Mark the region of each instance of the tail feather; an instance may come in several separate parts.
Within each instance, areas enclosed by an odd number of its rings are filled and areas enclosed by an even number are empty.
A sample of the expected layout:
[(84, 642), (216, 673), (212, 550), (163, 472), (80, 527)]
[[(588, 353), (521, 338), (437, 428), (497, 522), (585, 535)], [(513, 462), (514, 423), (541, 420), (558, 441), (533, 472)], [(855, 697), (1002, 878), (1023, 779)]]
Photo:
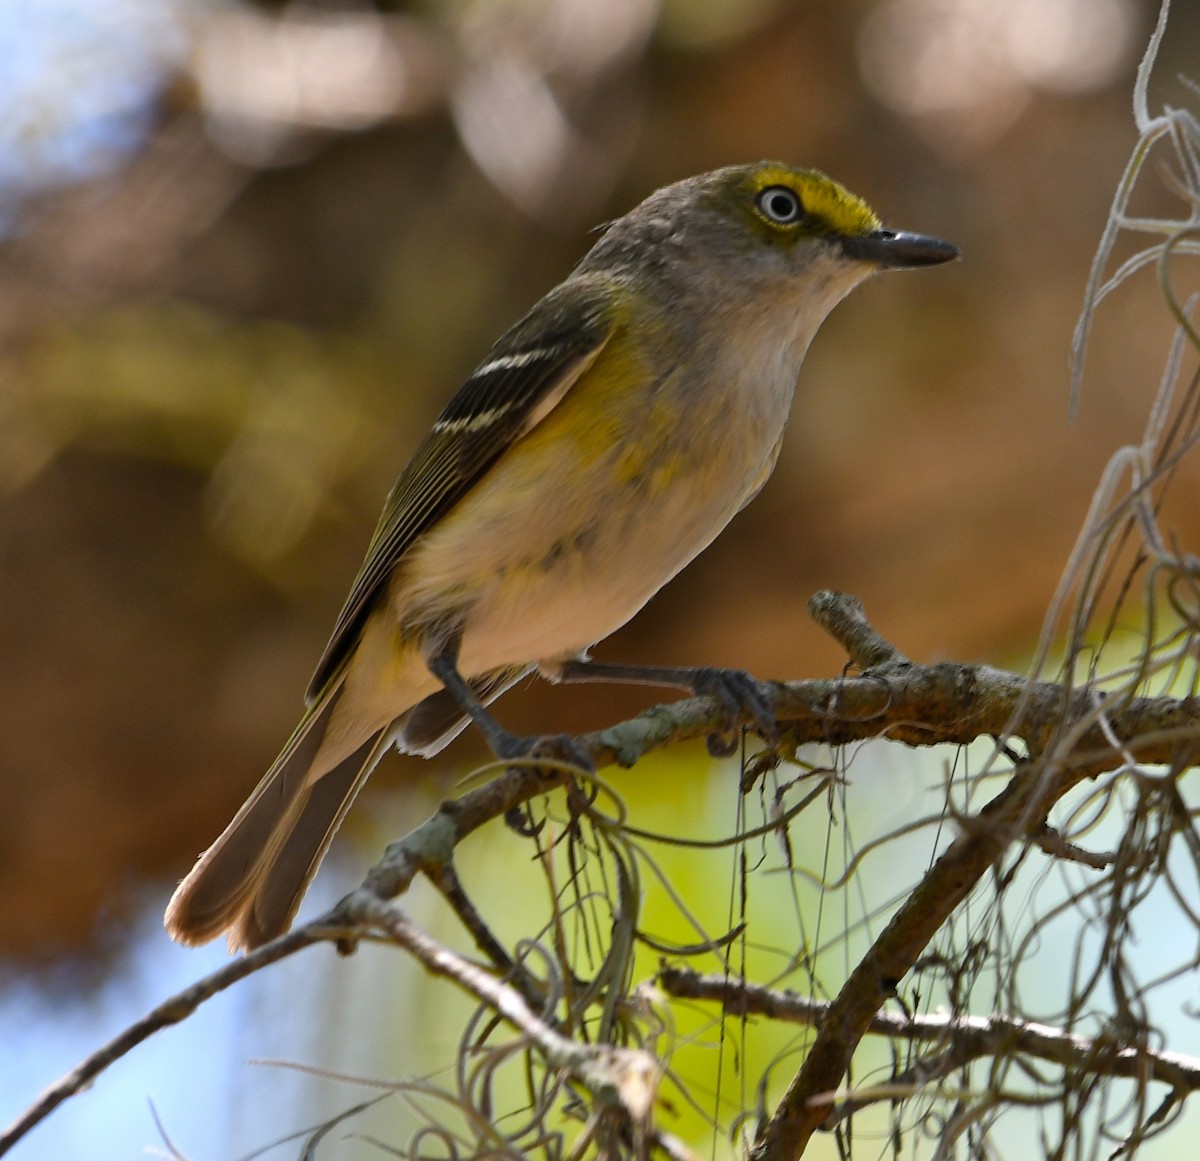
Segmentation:
[(309, 786), (298, 799), (298, 810), (292, 813), (269, 861), (260, 865), (251, 891), (229, 924), (228, 943), (231, 951), (254, 948), (286, 931), (341, 822), (361, 788), (390, 743), (389, 731), (383, 731)]
[[(356, 750), (326, 770), (321, 753), (329, 723), (342, 691), (336, 684), (310, 708), (278, 758), (223, 833), (202, 856), (171, 897), (163, 922), (172, 938), (187, 945), (201, 945), (226, 932), (230, 951), (251, 950), (286, 931), (337, 829), (365, 781), (389, 746), (395, 743), (402, 751), (429, 756), (438, 752), (466, 726), (468, 718), (451, 694), (441, 689), (407, 710), (388, 726), (366, 736)], [(472, 686), (481, 701), (487, 705), (533, 668), (523, 666), (497, 669), (472, 680)]]
[(317, 779), (310, 775), (340, 691), (334, 689), (311, 708), (278, 758), (223, 833), (202, 856), (171, 898), (163, 921), (171, 937), (187, 945), (201, 945), (228, 930), (230, 950), (249, 949), (285, 931), (339, 823), (384, 749), (377, 743), (383, 730), (368, 738), (355, 752)]

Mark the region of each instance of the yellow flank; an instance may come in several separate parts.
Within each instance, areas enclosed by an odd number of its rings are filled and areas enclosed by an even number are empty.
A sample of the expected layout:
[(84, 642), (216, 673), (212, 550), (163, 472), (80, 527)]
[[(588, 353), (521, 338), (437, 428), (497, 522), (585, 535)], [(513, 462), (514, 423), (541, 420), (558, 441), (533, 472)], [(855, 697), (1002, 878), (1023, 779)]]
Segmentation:
[(678, 416), (665, 401), (657, 401), (649, 410), (642, 430), (646, 438), (631, 441), (624, 447), (616, 464), (616, 480), (623, 485), (637, 483), (646, 497), (652, 497), (671, 485), (684, 465), (684, 458), (673, 446), (672, 433), (679, 425)]
[(864, 236), (880, 229), (882, 224), (879, 218), (866, 202), (820, 171), (813, 169), (797, 169), (776, 163), (766, 163), (752, 169), (748, 175), (751, 197), (771, 186), (784, 185), (794, 190), (800, 198), (808, 215), (818, 219), (827, 226), (830, 232), (852, 237)]
[(645, 390), (655, 374), (654, 350), (666, 339), (654, 326), (651, 311), (643, 312), (635, 341), (629, 341), (625, 319), (639, 300), (626, 291), (612, 337), (594, 363), (556, 409), (523, 440), (522, 456), (531, 464), (538, 463), (542, 454), (553, 460), (565, 444), (573, 446), (577, 468), (587, 468), (618, 453), (613, 465), (612, 482), (616, 485), (637, 484), (644, 496), (651, 496), (671, 484), (683, 464), (672, 437), (679, 427), (679, 415), (673, 399)]
[[(551, 461), (559, 460), (562, 447), (572, 447), (577, 467), (585, 468), (610, 455), (612, 447), (623, 447), (629, 435), (638, 435), (634, 443), (645, 446), (653, 442), (643, 437), (645, 421), (653, 418), (646, 414), (646, 385), (653, 372), (643, 342), (630, 342), (624, 316), (630, 312), (632, 301), (625, 301), (619, 309), (612, 336), (583, 377), (551, 413), (522, 439), (522, 458), (529, 464), (539, 463), (543, 453)], [(645, 339), (647, 327), (641, 325), (639, 339)]]

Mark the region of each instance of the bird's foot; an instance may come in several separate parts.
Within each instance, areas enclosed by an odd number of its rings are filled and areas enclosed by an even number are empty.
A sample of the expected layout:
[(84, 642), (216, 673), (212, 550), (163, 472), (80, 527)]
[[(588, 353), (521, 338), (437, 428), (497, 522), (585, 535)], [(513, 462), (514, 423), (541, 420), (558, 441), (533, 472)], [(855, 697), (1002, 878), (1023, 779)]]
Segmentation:
[[(542, 760), (571, 765), (584, 773), (595, 773), (595, 764), (591, 757), (571, 735), (559, 734), (524, 737), (505, 732), (489, 739), (497, 758), (506, 761), (536, 762)], [(522, 837), (533, 837), (540, 833), (544, 824), (535, 820), (526, 803), (506, 811), (505, 820), (510, 829)], [(573, 780), (567, 780), (569, 788)]]
[(526, 737), (505, 732), (498, 732), (488, 739), (497, 758), (506, 761), (526, 761), (535, 762), (540, 759), (571, 765), (587, 773), (595, 773), (595, 762), (575, 738), (567, 734), (551, 734)]
[(692, 671), (691, 686), (696, 695), (712, 697), (721, 707), (726, 719), (726, 727), (721, 731), (710, 734), (707, 739), (708, 752), (715, 757), (728, 757), (737, 750), (740, 719), (750, 716), (762, 736), (770, 745), (778, 741), (779, 732), (772, 708), (772, 697), (769, 685), (756, 679), (743, 670), (699, 667)]

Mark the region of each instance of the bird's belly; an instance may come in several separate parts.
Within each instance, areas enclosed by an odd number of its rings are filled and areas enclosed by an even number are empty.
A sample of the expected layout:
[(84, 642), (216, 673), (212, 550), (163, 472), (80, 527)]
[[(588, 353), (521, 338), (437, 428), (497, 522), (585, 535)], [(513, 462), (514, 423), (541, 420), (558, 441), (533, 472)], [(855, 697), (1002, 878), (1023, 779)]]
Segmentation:
[(644, 506), (636, 515), (617, 516), (614, 504), (589, 527), (574, 529), (559, 537), (543, 538), (533, 549), (503, 563), (465, 621), (461, 655), (464, 672), (480, 672), (519, 660), (548, 662), (577, 653), (614, 632), (634, 616), (667, 581), (704, 549), (734, 513), (723, 504), (682, 510), (677, 502)]
[(676, 573), (709, 544), (741, 506), (746, 489), (740, 480), (718, 479), (689, 465), (662, 469), (659, 480), (643, 478), (622, 482), (609, 464), (602, 472), (578, 472), (555, 487), (553, 480), (502, 511), (471, 511), (471, 500), (415, 551), (406, 589), (410, 598), (401, 622), (454, 623), (461, 627), (460, 670), (469, 676), (507, 665), (554, 661), (580, 652), (621, 627)]
[[(460, 671), (469, 676), (505, 666), (554, 661), (587, 648), (622, 626), (672, 577), (711, 542), (762, 483), (773, 466), (795, 379), (795, 367), (778, 359), (765, 366), (716, 368), (700, 389), (667, 378), (631, 398), (620, 377), (568, 395), (535, 429), (512, 446), (467, 495), (414, 545), (392, 583), (392, 611), (404, 636), (434, 640), (449, 633), (460, 634)], [(603, 379), (606, 369), (598, 363), (592, 374)], [(754, 390), (744, 390), (748, 374)]]

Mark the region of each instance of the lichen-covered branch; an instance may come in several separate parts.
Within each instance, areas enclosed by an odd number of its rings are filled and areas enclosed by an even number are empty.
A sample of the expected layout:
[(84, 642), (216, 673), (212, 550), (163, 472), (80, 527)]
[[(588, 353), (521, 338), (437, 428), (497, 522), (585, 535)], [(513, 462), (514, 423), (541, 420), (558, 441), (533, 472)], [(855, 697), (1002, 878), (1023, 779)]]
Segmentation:
[[(970, 741), (969, 736), (944, 737), (942, 728), (1023, 740), (1030, 754), (1005, 787), (974, 816), (963, 820), (960, 833), (901, 906), (846, 981), (830, 1007), (801, 1066), (751, 1151), (752, 1161), (799, 1157), (812, 1134), (825, 1122), (855, 1050), (881, 1008), (940, 929), (1011, 842), (1043, 834), (1047, 810), (1084, 777), (1137, 760), (1172, 765), (1190, 761), (1200, 738), (1200, 706), (1192, 699), (1128, 698), (1111, 707), (1091, 689), (1068, 692), (1050, 683), (1029, 683), (988, 667), (936, 666), (925, 669), (900, 659), (871, 674), (889, 694), (919, 696), (928, 716), (914, 717), (901, 729), (905, 740), (916, 742), (931, 732), (940, 740)], [(863, 617), (857, 600), (819, 593), (823, 614), (857, 632)], [(881, 714), (894, 714), (899, 698), (889, 696)]]
[[(795, 1156), (831, 1111), (827, 1095), (839, 1088), (856, 1045), (879, 1017), (879, 1010), (943, 923), (1012, 841), (1045, 839), (1045, 812), (1066, 790), (1088, 776), (1136, 761), (1177, 765), (1189, 763), (1200, 738), (1200, 704), (1191, 699), (1127, 698), (1110, 703), (1089, 689), (1071, 690), (986, 666), (912, 663), (872, 628), (855, 598), (825, 592), (811, 601), (812, 614), (842, 644), (861, 671), (851, 676), (771, 685), (773, 707), (787, 744), (842, 743), (882, 736), (912, 745), (965, 744), (984, 736), (1022, 743), (1026, 753), (1008, 784), (977, 815), (959, 819), (960, 832), (851, 974), (821, 1023), (812, 1049), (753, 1150), (758, 1161)], [(345, 952), (364, 936), (397, 941), (431, 970), (450, 977), (528, 1035), (554, 1067), (563, 1067), (596, 1093), (615, 1093), (630, 1116), (643, 1110), (603, 1069), (638, 1078), (633, 1087), (647, 1100), (654, 1087), (645, 1056), (600, 1063), (592, 1047), (580, 1055), (565, 1050), (562, 1036), (533, 1012), (532, 979), (518, 975), (512, 986), (498, 981), (514, 964), (479, 922), (468, 923), (494, 970), (487, 972), (435, 945), (387, 904), (425, 872), (455, 902), (453, 859), (457, 846), (479, 828), (581, 774), (560, 763), (497, 766), (497, 776), (440, 807), (426, 822), (392, 845), (361, 886), (324, 915), (214, 973), (156, 1008), (50, 1088), (0, 1136), (0, 1156), (61, 1104), (157, 1030), (186, 1018), (210, 997), (256, 971), (315, 943), (333, 941)], [(724, 709), (705, 697), (651, 708), (630, 721), (577, 739), (598, 766), (630, 766), (651, 751), (725, 727)], [(459, 899), (456, 909), (469, 919), (469, 902)]]
[[(1183, 1094), (1200, 1090), (1200, 1058), (1146, 1047), (1132, 1047), (1070, 1033), (1037, 1022), (994, 1014), (985, 1016), (927, 1015), (877, 1011), (868, 1023), (867, 1033), (897, 1041), (926, 1042), (936, 1047), (936, 1054), (922, 1057), (888, 1081), (857, 1091), (851, 1099), (840, 1099), (830, 1105), (824, 1127), (875, 1100), (893, 1100), (899, 1090), (909, 1091), (944, 1077), (973, 1060), (989, 1057), (1021, 1055), (1061, 1066), (1082, 1074), (1160, 1082)], [(671, 997), (717, 1002), (730, 1015), (759, 1015), (781, 1021), (819, 1027), (830, 1017), (831, 1004), (725, 975), (699, 972), (671, 964), (658, 971), (657, 984)]]

